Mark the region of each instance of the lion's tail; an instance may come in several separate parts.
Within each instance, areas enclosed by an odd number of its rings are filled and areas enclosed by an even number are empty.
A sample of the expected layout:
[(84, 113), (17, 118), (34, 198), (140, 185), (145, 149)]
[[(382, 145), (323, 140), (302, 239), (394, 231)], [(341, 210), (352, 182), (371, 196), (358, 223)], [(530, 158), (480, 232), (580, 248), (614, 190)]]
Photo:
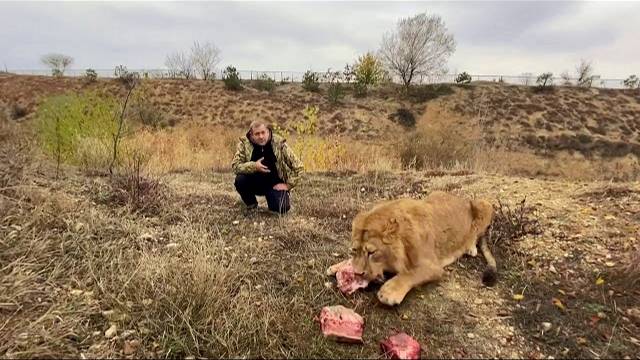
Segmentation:
[(488, 237), (486, 233), (492, 221), (494, 212), (493, 207), (490, 203), (484, 200), (475, 200), (471, 202), (472, 213), (474, 220), (474, 226), (476, 227), (480, 243), (480, 249), (487, 263), (487, 267), (483, 273), (482, 278), (482, 282), (487, 286), (494, 286), (497, 280), (497, 266), (495, 258), (489, 248), (487, 241)]

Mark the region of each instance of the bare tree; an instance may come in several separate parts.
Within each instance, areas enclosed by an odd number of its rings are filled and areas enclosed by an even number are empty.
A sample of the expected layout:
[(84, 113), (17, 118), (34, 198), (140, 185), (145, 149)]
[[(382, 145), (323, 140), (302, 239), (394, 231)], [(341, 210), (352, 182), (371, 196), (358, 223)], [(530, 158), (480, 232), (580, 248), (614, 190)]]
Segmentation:
[(193, 64), (195, 72), (204, 80), (207, 80), (215, 78), (215, 68), (221, 60), (221, 50), (214, 45), (208, 42), (202, 45), (200, 45), (196, 40), (191, 50), (191, 60)]
[(194, 77), (194, 65), (192, 59), (183, 52), (176, 52), (171, 54), (167, 55), (165, 62), (165, 66), (167, 66), (170, 77), (177, 78), (181, 78), (190, 79)]
[(439, 75), (446, 72), (446, 63), (448, 58), (455, 50), (456, 43), (452, 34), (448, 33), (445, 25), (440, 16), (423, 14), (401, 19), (397, 24), (396, 30), (385, 34), (382, 40), (380, 51), (381, 58), (390, 71), (401, 78), (406, 90), (410, 85), (415, 76), (430, 76)]
[(580, 64), (576, 68), (577, 75), (578, 79), (577, 80), (578, 86), (585, 87), (591, 87), (593, 79), (593, 68), (590, 61), (587, 61), (582, 58)]
[(69, 65), (73, 63), (74, 59), (67, 55), (54, 53), (50, 53), (42, 56), (41, 58), (41, 62), (52, 70), (52, 76), (63, 76), (65, 71)]

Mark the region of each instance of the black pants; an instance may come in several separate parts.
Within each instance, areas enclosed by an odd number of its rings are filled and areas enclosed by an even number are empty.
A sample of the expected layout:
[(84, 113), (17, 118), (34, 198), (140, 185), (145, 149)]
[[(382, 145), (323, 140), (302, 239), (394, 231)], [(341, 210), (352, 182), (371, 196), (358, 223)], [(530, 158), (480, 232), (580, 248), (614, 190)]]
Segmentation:
[(269, 210), (283, 214), (290, 210), (290, 202), (289, 191), (284, 191), (274, 190), (272, 185), (267, 184), (261, 175), (255, 174), (244, 175), (246, 174), (241, 174), (236, 176), (234, 184), (237, 191), (240, 195), (244, 203), (248, 206), (257, 204), (256, 195), (266, 197)]

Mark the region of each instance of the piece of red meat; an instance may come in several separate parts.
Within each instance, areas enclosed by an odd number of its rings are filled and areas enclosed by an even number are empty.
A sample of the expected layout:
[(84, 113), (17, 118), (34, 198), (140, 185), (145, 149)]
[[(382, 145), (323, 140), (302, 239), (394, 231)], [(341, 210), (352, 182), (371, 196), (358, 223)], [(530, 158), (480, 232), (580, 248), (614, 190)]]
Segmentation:
[(398, 333), (392, 336), (391, 336), (380, 343), (381, 349), (386, 356), (391, 359), (419, 359), (421, 350), (420, 344), (410, 336), (405, 333)]
[(364, 321), (362, 317), (354, 311), (341, 305), (323, 307), (322, 311), (321, 309), (320, 318), (321, 329), (325, 337), (333, 339), (340, 342), (361, 343), (364, 329)]
[(342, 293), (349, 295), (353, 293), (359, 289), (367, 287), (369, 282), (363, 277), (355, 274), (353, 265), (350, 259), (336, 272), (336, 278), (338, 287)]

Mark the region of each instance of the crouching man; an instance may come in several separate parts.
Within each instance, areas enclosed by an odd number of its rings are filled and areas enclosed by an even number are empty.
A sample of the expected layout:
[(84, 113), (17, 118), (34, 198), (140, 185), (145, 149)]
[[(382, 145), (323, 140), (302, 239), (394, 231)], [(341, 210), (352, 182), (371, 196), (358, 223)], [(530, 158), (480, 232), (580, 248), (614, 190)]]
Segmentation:
[(236, 175), (235, 182), (235, 187), (249, 211), (257, 208), (257, 202), (256, 195), (266, 197), (269, 210), (282, 214), (290, 210), (290, 202), (289, 191), (298, 184), (304, 169), (303, 164), (288, 146), (285, 139), (273, 133), (271, 128), (264, 122), (255, 121), (250, 124), (250, 128), (245, 137), (241, 137), (232, 161), (232, 169)]

